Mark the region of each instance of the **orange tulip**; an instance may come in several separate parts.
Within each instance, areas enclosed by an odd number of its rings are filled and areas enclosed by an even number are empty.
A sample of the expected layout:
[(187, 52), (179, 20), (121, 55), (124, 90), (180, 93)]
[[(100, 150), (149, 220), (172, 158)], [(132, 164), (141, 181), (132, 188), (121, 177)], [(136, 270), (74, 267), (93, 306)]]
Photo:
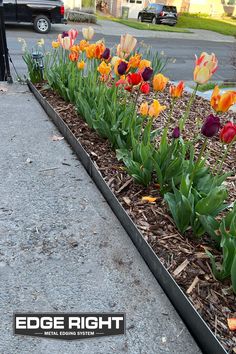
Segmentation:
[(79, 57), (79, 54), (75, 52), (71, 52), (69, 55), (69, 57), (70, 61), (75, 62), (77, 62)]
[(135, 54), (135, 55), (130, 57), (129, 62), (129, 68), (138, 68), (140, 64), (141, 59), (141, 55), (139, 54)]
[(179, 98), (181, 97), (183, 93), (184, 87), (185, 86), (183, 81), (180, 81), (177, 86), (171, 85), (170, 88), (170, 94), (172, 98)]
[(198, 59), (196, 56), (196, 59), (194, 73), (194, 81), (199, 84), (203, 84), (207, 82), (215, 72), (217, 70), (218, 66), (218, 61), (214, 53), (210, 55), (205, 52), (203, 52)]
[(139, 112), (142, 116), (146, 116), (148, 115), (148, 111), (149, 109), (148, 104), (147, 102), (143, 102), (140, 106)]
[(106, 47), (105, 46), (103, 42), (99, 42), (101, 43), (96, 43), (95, 48), (94, 57), (98, 59), (100, 59)]
[(84, 40), (81, 40), (79, 44), (80, 48), (81, 51), (85, 51), (85, 50), (89, 45), (89, 44), (86, 40), (82, 39)]
[(120, 44), (118, 44), (117, 49), (117, 55), (121, 58), (127, 58), (134, 49), (137, 43), (137, 39), (133, 37), (133, 36), (129, 34), (124, 34), (126, 35), (122, 35), (120, 40)]
[(100, 65), (99, 65), (97, 69), (100, 74), (103, 75), (107, 75), (109, 74), (111, 70), (111, 66), (110, 64), (106, 64), (105, 60), (104, 62), (103, 60)]
[(80, 51), (80, 46), (78, 45), (73, 45), (70, 49), (71, 52), (74, 52), (79, 53)]
[(86, 57), (89, 59), (90, 59), (94, 58), (95, 54), (95, 49), (96, 45), (95, 44), (91, 44), (85, 48), (86, 53)]
[(218, 86), (215, 86), (211, 98), (210, 103), (213, 109), (217, 112), (227, 112), (231, 106), (235, 104), (236, 102), (236, 91), (228, 91), (221, 95), (220, 96), (220, 91)]
[(158, 73), (160, 74), (154, 75), (153, 82), (153, 89), (156, 91), (163, 91), (166, 87), (167, 84), (169, 80), (170, 79), (164, 76), (165, 75)]
[(162, 106), (159, 102), (158, 100), (154, 99), (152, 104), (150, 106), (148, 113), (149, 116), (153, 118), (157, 118), (162, 111), (166, 109), (166, 106)]

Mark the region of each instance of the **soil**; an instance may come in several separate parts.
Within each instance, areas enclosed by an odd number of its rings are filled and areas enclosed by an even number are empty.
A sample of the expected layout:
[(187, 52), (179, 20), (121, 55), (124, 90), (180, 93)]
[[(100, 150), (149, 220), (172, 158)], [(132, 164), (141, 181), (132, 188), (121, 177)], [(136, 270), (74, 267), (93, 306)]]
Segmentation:
[[(206, 236), (199, 240), (193, 238), (190, 232), (184, 236), (180, 234), (176, 228), (165, 203), (159, 192), (158, 184), (154, 183), (145, 188), (135, 183), (126, 172), (123, 164), (117, 160), (109, 142), (103, 139), (84, 122), (77, 114), (74, 106), (66, 102), (54, 92), (37, 85), (41, 93), (65, 122), (89, 154), (98, 167), (106, 182), (137, 226), (167, 269), (172, 275), (216, 336), (229, 353), (236, 353), (236, 332), (230, 331), (227, 325), (227, 318), (236, 317), (236, 296), (233, 292), (228, 280), (221, 282), (217, 281), (212, 274), (210, 262), (205, 250), (210, 250), (221, 261), (220, 254), (214, 247), (210, 239)], [(185, 129), (185, 139), (192, 139), (197, 126), (201, 127), (204, 118), (212, 112), (208, 101), (200, 97), (197, 97)], [(226, 183), (229, 191), (229, 202), (234, 202), (236, 198), (236, 163), (235, 144), (223, 166), (223, 171), (232, 172)], [(222, 145), (218, 138), (213, 138), (208, 145), (208, 164), (213, 167), (222, 153)], [(185, 93), (183, 98), (177, 102), (174, 110), (172, 126), (175, 127), (184, 110), (189, 99), (189, 94)], [(167, 119), (168, 110), (155, 120), (155, 126), (161, 128)], [(169, 107), (170, 101), (165, 93), (159, 93), (158, 98), (161, 103)], [(231, 119), (236, 119), (236, 114), (229, 112), (221, 116), (222, 124)], [(155, 203), (147, 203), (142, 201), (142, 196), (158, 197)], [(196, 149), (201, 148), (201, 140), (197, 139)], [(148, 97), (149, 101), (157, 93), (151, 93)], [(138, 99), (143, 102), (144, 97)]]

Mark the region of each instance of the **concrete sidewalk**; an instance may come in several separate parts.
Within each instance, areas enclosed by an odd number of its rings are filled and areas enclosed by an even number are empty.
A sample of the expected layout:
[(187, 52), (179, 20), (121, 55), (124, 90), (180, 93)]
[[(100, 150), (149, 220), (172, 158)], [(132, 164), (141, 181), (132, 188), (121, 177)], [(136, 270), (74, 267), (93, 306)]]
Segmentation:
[[(25, 85), (4, 86), (9, 90), (3, 94), (0, 90), (0, 129), (1, 133), (0, 176), (0, 193), (1, 197), (0, 214), (0, 294), (1, 324), (0, 354), (23, 354), (27, 353), (42, 354), (109, 354), (114, 353), (146, 354), (179, 353), (198, 354), (200, 351), (181, 320), (146, 265), (126, 233), (70, 148), (64, 140), (52, 141), (53, 135), (60, 135), (45, 113)], [(49, 312), (125, 312), (127, 319), (127, 336), (109, 337), (69, 342), (25, 337), (14, 337), (12, 333), (13, 313), (22, 311)]]

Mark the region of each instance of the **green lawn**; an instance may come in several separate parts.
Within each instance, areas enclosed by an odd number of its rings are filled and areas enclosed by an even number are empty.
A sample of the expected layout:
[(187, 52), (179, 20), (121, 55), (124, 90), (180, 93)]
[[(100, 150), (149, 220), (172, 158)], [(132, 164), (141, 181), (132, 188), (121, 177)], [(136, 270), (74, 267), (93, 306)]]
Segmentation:
[(141, 23), (136, 20), (131, 19), (127, 20), (112, 17), (112, 16), (107, 17), (105, 16), (98, 16), (98, 19), (105, 19), (114, 21), (137, 29), (144, 30), (150, 30), (172, 32), (177, 32), (192, 33), (187, 29), (201, 29), (210, 30), (222, 34), (227, 35), (236, 36), (236, 20), (231, 19), (227, 20), (221, 20), (187, 14), (180, 14), (177, 25), (175, 27), (171, 27), (166, 25), (155, 25), (147, 23)]
[(210, 18), (204, 17), (200, 17), (192, 15), (192, 16), (188, 14), (189, 15), (183, 14), (185, 15), (180, 15), (178, 21), (177, 28), (203, 29), (214, 31), (221, 34), (227, 35), (236, 36), (236, 20), (218, 20)]

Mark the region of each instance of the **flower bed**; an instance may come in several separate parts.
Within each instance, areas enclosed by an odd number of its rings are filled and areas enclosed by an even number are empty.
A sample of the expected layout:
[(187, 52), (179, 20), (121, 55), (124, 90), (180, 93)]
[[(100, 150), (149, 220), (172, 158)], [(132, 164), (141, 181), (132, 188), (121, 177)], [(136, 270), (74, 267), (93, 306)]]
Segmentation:
[[(127, 78), (127, 71), (129, 63), (138, 59), (138, 54), (130, 58), (129, 52), (135, 43), (131, 41), (126, 49), (124, 39), (117, 51), (120, 56), (113, 65), (117, 75), (126, 73), (126, 77), (117, 78), (111, 77), (110, 52), (100, 43), (86, 48), (86, 61), (90, 68), (86, 75), (81, 74), (81, 59), (77, 65), (78, 55), (71, 50), (68, 61), (67, 49), (60, 49), (63, 56), (46, 63), (45, 77), (53, 90), (40, 83), (38, 87), (47, 99), (60, 114), (71, 130), (79, 139), (97, 165), (107, 183), (166, 267), (185, 291), (197, 309), (227, 350), (234, 351), (235, 341), (232, 323), (227, 324), (227, 318), (235, 317), (235, 299), (230, 282), (234, 285), (235, 224), (236, 214), (232, 204), (235, 200), (235, 176), (223, 175), (220, 170), (222, 166), (226, 171), (230, 171), (235, 163), (235, 154), (226, 154), (222, 157), (222, 143), (217, 136), (221, 124), (226, 126), (220, 132), (221, 140), (228, 144), (228, 149), (233, 145), (234, 123), (225, 124), (229, 119), (234, 120), (233, 113), (221, 114), (220, 119), (211, 115), (211, 107), (205, 100), (184, 94), (182, 100), (176, 99), (182, 95), (183, 83), (170, 89), (170, 97), (164, 90), (168, 81), (161, 75), (154, 77), (152, 86), (148, 82), (153, 72), (147, 59), (143, 68), (131, 67)], [(210, 63), (201, 67), (204, 58), (200, 57), (195, 70), (195, 81), (201, 81), (211, 76), (217, 59), (213, 56), (208, 58)], [(214, 260), (212, 259), (213, 271), (218, 278), (225, 278), (223, 284), (216, 280), (211, 269), (209, 251), (221, 260), (221, 248), (227, 247), (227, 242), (231, 242), (227, 250), (233, 251), (229, 260), (224, 252), (224, 266), (221, 272), (214, 268)], [(212, 105), (216, 111), (227, 111), (235, 98), (235, 94), (221, 98), (216, 88), (212, 100)], [(63, 38), (59, 37), (63, 46), (71, 49), (73, 38), (67, 35)], [(193, 210), (189, 205), (193, 198), (197, 198)], [(165, 106), (169, 105), (173, 108), (166, 115)], [(180, 198), (172, 209), (173, 200), (176, 196)], [(115, 86), (114, 82), (124, 86), (127, 90)], [(206, 145), (209, 155), (203, 159)], [(191, 210), (191, 217), (185, 219), (185, 214)], [(180, 217), (175, 215), (175, 210), (180, 210)], [(76, 108), (79, 112), (86, 122), (77, 115)], [(105, 120), (104, 110), (110, 112)], [(97, 50), (99, 58), (94, 59), (94, 54)], [(123, 57), (128, 53), (129, 62)], [(60, 96), (73, 103), (66, 103)], [(202, 117), (208, 117), (203, 125)], [(202, 140), (199, 131), (206, 137)], [(98, 78), (97, 68), (102, 77)], [(71, 76), (68, 81), (68, 68)], [(157, 96), (158, 90), (158, 101), (152, 99)], [(173, 164), (172, 171), (167, 169)], [(114, 147), (118, 148), (115, 154)], [(140, 114), (136, 113), (138, 107)], [(66, 58), (65, 62), (59, 61)], [(99, 132), (99, 136), (93, 129)], [(114, 119), (111, 124), (110, 118)], [(223, 224), (219, 225), (221, 219)], [(164, 160), (159, 159), (164, 156)]]

